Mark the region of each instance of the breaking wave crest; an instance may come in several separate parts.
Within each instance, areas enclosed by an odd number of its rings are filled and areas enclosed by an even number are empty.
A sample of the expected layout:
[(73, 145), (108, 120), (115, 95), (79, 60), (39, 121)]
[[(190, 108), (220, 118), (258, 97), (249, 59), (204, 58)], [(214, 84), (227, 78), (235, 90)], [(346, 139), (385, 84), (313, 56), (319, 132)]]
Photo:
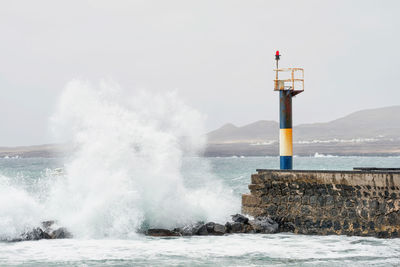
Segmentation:
[[(65, 226), (77, 237), (101, 238), (106, 237), (133, 238), (139, 229), (147, 227), (160, 227), (171, 228), (202, 220), (223, 222), (240, 207), (239, 199), (225, 186), (213, 176), (205, 159), (197, 158), (203, 163), (199, 165), (195, 178), (182, 175), (182, 161), (189, 156), (195, 156), (201, 152), (205, 142), (202, 138), (204, 118), (200, 113), (184, 104), (175, 93), (150, 94), (143, 91), (135, 94), (128, 94), (117, 85), (103, 82), (98, 86), (93, 86), (87, 82), (73, 81), (67, 85), (60, 98), (57, 111), (52, 118), (52, 127), (61, 137), (69, 139), (74, 148), (72, 153), (66, 160), (63, 174), (50, 177), (43, 185), (39, 203), (31, 198), (28, 193), (21, 191), (21, 203), (16, 203), (24, 208), (17, 208), (22, 214), (24, 209), (36, 210), (45, 216), (36, 216), (26, 219), (32, 224), (44, 219), (57, 220), (59, 224)], [(12, 230), (16, 233), (27, 225)]]

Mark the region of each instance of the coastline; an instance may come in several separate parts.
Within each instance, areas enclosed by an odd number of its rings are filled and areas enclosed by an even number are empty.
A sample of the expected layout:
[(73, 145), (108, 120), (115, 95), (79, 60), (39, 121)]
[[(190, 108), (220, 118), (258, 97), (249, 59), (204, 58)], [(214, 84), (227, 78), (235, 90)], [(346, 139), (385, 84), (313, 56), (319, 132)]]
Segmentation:
[[(296, 156), (312, 156), (316, 155), (347, 156), (366, 156), (377, 157), (400, 156), (400, 143), (397, 141), (381, 141), (377, 142), (351, 143), (304, 144), (296, 144), (294, 152)], [(279, 156), (279, 148), (278, 143), (254, 145), (253, 143), (237, 142), (239, 143), (211, 143), (207, 144), (204, 151), (200, 156), (209, 157), (221, 157), (244, 156), (248, 157), (255, 156)], [(23, 158), (40, 157), (50, 158), (53, 157), (62, 157), (74, 151), (74, 146), (67, 144), (46, 144), (42, 145), (25, 146), (11, 147), (0, 147), (0, 158), (25, 157)]]

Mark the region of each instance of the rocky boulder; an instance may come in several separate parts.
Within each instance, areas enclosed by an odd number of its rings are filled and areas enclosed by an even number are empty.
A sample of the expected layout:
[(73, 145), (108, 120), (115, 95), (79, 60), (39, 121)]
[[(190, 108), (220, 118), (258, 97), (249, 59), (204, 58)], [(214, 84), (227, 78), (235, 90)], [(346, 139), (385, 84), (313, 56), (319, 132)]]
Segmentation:
[(11, 240), (12, 242), (23, 241), (28, 241), (46, 239), (57, 239), (72, 238), (72, 235), (66, 228), (62, 227), (54, 229), (53, 227), (55, 226), (55, 221), (45, 221), (43, 222), (42, 222), (40, 227), (37, 227), (31, 230), (24, 233), (18, 238)]
[(201, 226), (198, 230), (196, 234), (201, 235), (224, 235), (226, 232), (226, 228), (224, 225), (212, 222), (210, 222)]
[(199, 222), (198, 223), (185, 225), (184, 227), (180, 228), (175, 228), (173, 231), (180, 233), (183, 236), (189, 236), (196, 235), (199, 230), (204, 224), (205, 223)]
[(253, 220), (249, 221), (249, 223), (252, 227), (255, 233), (261, 233), (268, 234), (277, 233), (279, 228), (279, 224), (275, 221), (269, 217), (258, 217)]
[(243, 215), (239, 214), (234, 214), (236, 215), (232, 215), (232, 222), (228, 222), (224, 225), (212, 222), (204, 223), (199, 222), (195, 224), (190, 224), (180, 228), (176, 228), (172, 230), (164, 229), (150, 229), (145, 232), (146, 235), (153, 236), (189, 236), (198, 235), (202, 236), (211, 235), (222, 235), (232, 233), (262, 233), (266, 234), (277, 233), (279, 230), (279, 224), (269, 217), (258, 217), (253, 220), (251, 220)]
[(234, 222), (247, 224), (249, 222), (249, 218), (248, 218), (243, 215), (239, 214), (236, 214), (231, 216), (232, 217), (232, 221)]
[(146, 231), (146, 235), (150, 236), (159, 237), (179, 236), (181, 236), (181, 234), (179, 232), (175, 232), (173, 229), (172, 231), (167, 229), (149, 229)]

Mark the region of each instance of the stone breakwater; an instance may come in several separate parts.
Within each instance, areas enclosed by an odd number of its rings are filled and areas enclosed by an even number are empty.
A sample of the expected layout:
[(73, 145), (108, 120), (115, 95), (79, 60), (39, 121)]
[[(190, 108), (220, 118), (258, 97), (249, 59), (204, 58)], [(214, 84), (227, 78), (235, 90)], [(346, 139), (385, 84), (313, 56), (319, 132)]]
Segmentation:
[(270, 234), (278, 232), (279, 226), (277, 222), (268, 217), (258, 217), (252, 220), (240, 214), (235, 214), (237, 215), (232, 215), (232, 221), (221, 224), (212, 222), (204, 223), (200, 222), (171, 230), (167, 229), (149, 229), (143, 233), (149, 236), (161, 237), (162, 236), (193, 236), (197, 235), (201, 236), (216, 235), (220, 235), (240, 233), (253, 233)]
[(9, 241), (11, 242), (28, 241), (46, 239), (59, 239), (72, 238), (72, 235), (66, 228), (62, 227), (56, 227), (56, 222), (54, 221), (45, 221), (43, 222), (42, 222), (40, 227), (37, 227), (31, 230), (21, 234), (19, 238), (17, 238), (9, 240), (0, 240), (1, 241)]
[[(138, 232), (150, 236), (159, 237), (182, 236), (192, 236), (197, 235), (201, 236), (216, 235), (221, 235), (239, 233), (253, 233), (270, 234), (278, 232), (279, 227), (278, 223), (268, 217), (258, 217), (251, 220), (241, 214), (232, 215), (232, 221), (226, 222), (225, 224), (221, 224), (212, 222), (205, 223), (199, 222), (170, 230), (171, 229), (152, 228), (145, 230), (142, 229)], [(1, 241), (17, 242), (22, 241), (28, 241), (46, 239), (57, 239), (72, 238), (73, 236), (66, 228), (62, 227), (56, 228), (56, 221), (43, 221), (40, 226), (21, 234), (19, 238), (8, 240), (0, 240)]]
[(400, 172), (354, 171), (310, 171), (259, 170), (251, 176), (250, 194), (242, 194), (242, 213), (254, 216), (268, 216), (279, 223), (279, 232), (292, 232), (302, 234), (310, 234), (327, 235), (331, 234), (365, 236), (374, 236), (384, 238), (400, 236)]

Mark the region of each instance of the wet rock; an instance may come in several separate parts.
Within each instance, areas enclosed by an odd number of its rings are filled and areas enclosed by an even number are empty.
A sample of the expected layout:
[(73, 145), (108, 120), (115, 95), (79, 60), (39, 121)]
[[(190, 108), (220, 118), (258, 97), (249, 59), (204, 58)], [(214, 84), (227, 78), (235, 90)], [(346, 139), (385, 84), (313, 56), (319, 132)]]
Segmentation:
[(183, 236), (191, 236), (196, 234), (199, 230), (202, 225), (203, 227), (203, 223), (202, 223), (198, 222), (200, 223), (185, 225), (185, 226), (181, 228), (177, 228), (172, 231), (178, 232)]
[(177, 232), (166, 229), (149, 229), (146, 231), (146, 235), (151, 236), (157, 237), (174, 236), (180, 236), (181, 234)]
[(19, 239), (12, 240), (15, 241), (27, 241), (36, 240), (47, 239), (51, 239), (51, 236), (47, 233), (43, 231), (40, 227), (36, 227), (38, 228), (35, 228), (30, 231), (23, 233)]
[[(234, 222), (230, 222), (226, 224), (227, 230), (225, 231), (228, 233), (254, 233), (254, 229), (253, 229), (252, 225), (246, 223)], [(227, 226), (228, 224), (229, 226), (228, 228)]]
[(273, 233), (277, 233), (278, 231), (279, 226), (278, 223), (269, 217), (258, 217), (253, 220), (252, 219), (249, 223), (252, 227), (256, 233), (269, 233), (267, 234)]
[(245, 231), (245, 227), (244, 223), (236, 222), (235, 222), (231, 224), (231, 233), (244, 233)]
[(236, 215), (232, 215), (232, 221), (235, 222), (239, 223), (243, 223), (247, 224), (249, 221), (249, 219), (243, 215), (239, 214), (234, 214)]
[(66, 228), (62, 227), (51, 232), (49, 235), (51, 238), (52, 239), (61, 239), (72, 238), (72, 235)]
[(230, 222), (226, 222), (225, 226), (226, 228), (226, 232), (229, 233), (231, 232), (232, 227), (232, 223)]
[(55, 221), (51, 220), (49, 221), (44, 221), (41, 223), (43, 228), (46, 229), (48, 229), (55, 224)]
[(196, 233), (196, 235), (208, 235), (207, 227), (205, 223), (204, 225), (201, 226)]
[(214, 222), (210, 222), (201, 226), (197, 232), (197, 235), (224, 235), (226, 232), (226, 228), (224, 225), (215, 223)]
[(64, 227), (58, 228), (54, 230), (53, 227), (55, 225), (55, 221), (45, 221), (41, 223), (41, 227), (36, 227), (31, 230), (24, 233), (18, 238), (11, 240), (12, 242), (25, 241), (29, 241), (45, 239), (55, 239), (72, 238), (72, 234), (65, 228)]
[(280, 231), (285, 232), (294, 232), (294, 231), (296, 228), (294, 224), (294, 223), (286, 221), (285, 221), (280, 224), (279, 223)]
[(213, 230), (213, 234), (218, 235), (222, 235), (226, 233), (226, 227), (223, 225), (219, 224), (215, 224)]

